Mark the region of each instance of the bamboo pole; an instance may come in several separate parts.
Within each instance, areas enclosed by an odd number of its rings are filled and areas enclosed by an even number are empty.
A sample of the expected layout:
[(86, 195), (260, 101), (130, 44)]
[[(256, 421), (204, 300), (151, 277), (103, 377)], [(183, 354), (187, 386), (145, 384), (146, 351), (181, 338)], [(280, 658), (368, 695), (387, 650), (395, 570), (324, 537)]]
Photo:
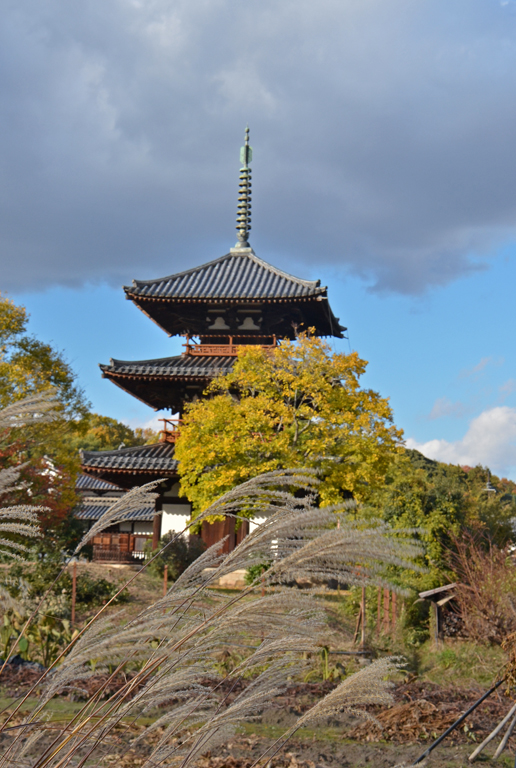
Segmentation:
[(71, 609), (71, 626), (75, 625), (76, 603), (76, 593), (77, 573), (76, 562), (74, 559), (72, 566), (72, 586)]
[(365, 586), (362, 586), (361, 605), (362, 626), (361, 631), (361, 645), (362, 651), (365, 647), (366, 635), (366, 590)]
[(429, 746), (412, 764), (412, 766), (416, 766), (428, 757), (433, 750), (458, 726), (486, 699), (504, 682), (504, 678), (503, 678), (497, 682), (466, 711)]

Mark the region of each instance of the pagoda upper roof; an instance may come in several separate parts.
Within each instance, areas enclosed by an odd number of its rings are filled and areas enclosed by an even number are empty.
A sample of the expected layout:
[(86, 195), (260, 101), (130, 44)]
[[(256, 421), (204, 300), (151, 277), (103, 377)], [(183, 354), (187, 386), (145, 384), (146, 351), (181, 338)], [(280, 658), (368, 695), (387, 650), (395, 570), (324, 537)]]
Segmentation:
[(193, 301), (206, 300), (272, 300), (326, 296), (327, 287), (321, 287), (319, 280), (311, 281), (300, 279), (274, 267), (256, 256), (252, 249), (234, 249), (228, 254), (198, 267), (166, 277), (145, 281), (133, 280), (133, 286), (123, 287), (128, 297), (146, 297), (152, 299), (187, 300)]
[(139, 446), (106, 451), (80, 451), (82, 472), (120, 485), (125, 488), (140, 485), (151, 480), (177, 476), (178, 463), (174, 458), (174, 443), (163, 442), (150, 445)]

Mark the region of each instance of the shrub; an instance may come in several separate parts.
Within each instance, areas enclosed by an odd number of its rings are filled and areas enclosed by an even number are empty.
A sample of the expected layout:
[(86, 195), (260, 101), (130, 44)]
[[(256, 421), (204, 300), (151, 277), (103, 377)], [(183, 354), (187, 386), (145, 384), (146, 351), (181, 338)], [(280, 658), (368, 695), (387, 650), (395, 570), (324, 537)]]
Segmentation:
[[(40, 600), (62, 569), (62, 562), (57, 557), (42, 560), (36, 564), (24, 564), (16, 563), (10, 568), (4, 585), (12, 597), (20, 597), (24, 590), (28, 590), (28, 597), (33, 600)], [(100, 605), (112, 598), (118, 590), (118, 585), (103, 578), (96, 578), (85, 572), (78, 572), (76, 584), (76, 601), (82, 608), (86, 608)], [(72, 578), (69, 572), (64, 572), (51, 591), (51, 595), (59, 595), (66, 594), (69, 602), (72, 591)], [(120, 603), (128, 602), (128, 594), (125, 590), (116, 598), (115, 602)]]
[[(168, 577), (171, 581), (175, 581), (186, 569), (190, 565), (205, 551), (205, 544), (199, 537), (195, 536), (186, 537), (181, 536), (171, 543), (172, 539), (178, 535), (174, 532), (169, 532), (161, 538), (159, 546), (160, 550), (167, 545), (169, 545), (166, 550), (157, 557), (152, 564), (151, 569), (154, 573), (163, 576), (165, 564), (168, 566)], [(152, 549), (147, 553), (152, 556)]]
[(464, 634), (476, 642), (501, 645), (507, 635), (516, 631), (516, 612), (514, 598), (516, 591), (516, 566), (508, 546), (501, 548), (493, 544), (488, 540), (470, 535), (455, 542), (456, 552), (449, 557), (458, 583), (456, 591), (458, 612), (462, 620)]

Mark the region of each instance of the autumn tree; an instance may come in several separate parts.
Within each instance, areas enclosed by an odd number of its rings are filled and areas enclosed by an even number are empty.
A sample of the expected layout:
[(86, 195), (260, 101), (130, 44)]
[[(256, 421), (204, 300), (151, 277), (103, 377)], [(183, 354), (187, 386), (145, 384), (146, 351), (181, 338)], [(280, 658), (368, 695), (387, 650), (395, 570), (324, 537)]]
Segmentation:
[(2, 499), (4, 503), (29, 501), (51, 507), (52, 513), (42, 524), (52, 525), (64, 518), (76, 500), (74, 489), (75, 477), (78, 467), (78, 455), (69, 449), (69, 440), (86, 427), (88, 405), (81, 389), (77, 386), (75, 374), (63, 355), (52, 346), (27, 333), (28, 316), (24, 307), (17, 305), (7, 297), (0, 294), (0, 407), (7, 406), (32, 394), (51, 389), (59, 404), (57, 418), (51, 423), (13, 431), (9, 434), (0, 435), (0, 466), (4, 467), (26, 463), (22, 476), (23, 483), (17, 492), (17, 499)]
[(69, 449), (77, 451), (81, 449), (91, 451), (114, 450), (121, 446), (128, 447), (154, 443), (159, 440), (159, 433), (149, 428), (132, 428), (126, 424), (113, 418), (94, 413), (87, 415), (83, 428), (69, 440)]
[(392, 423), (392, 414), (388, 401), (372, 390), (360, 388), (359, 380), (366, 368), (366, 362), (355, 354), (333, 354), (327, 342), (304, 333), (297, 341), (283, 341), (272, 352), (257, 346), (242, 347), (231, 373), (215, 379), (207, 389), (205, 398), (187, 406), (175, 453), (180, 465), (182, 493), (192, 502), (197, 513), (230, 488), (255, 475), (279, 468), (310, 467), (319, 469), (322, 482), (319, 491), (322, 503), (329, 504), (350, 496), (362, 501), (382, 481), (399, 448), (402, 434)]

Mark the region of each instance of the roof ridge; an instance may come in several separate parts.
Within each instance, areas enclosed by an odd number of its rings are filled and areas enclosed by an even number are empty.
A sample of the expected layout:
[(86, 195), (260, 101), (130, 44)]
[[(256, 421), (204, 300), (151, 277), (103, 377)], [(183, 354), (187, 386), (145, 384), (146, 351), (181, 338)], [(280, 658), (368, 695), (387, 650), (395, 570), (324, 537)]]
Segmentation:
[(297, 277), (274, 266), (257, 256), (255, 252), (251, 248), (251, 253), (248, 254), (251, 259), (268, 270), (280, 276), (298, 283), (300, 283), (307, 287), (312, 287), (320, 288), (320, 280), (306, 280)]
[(111, 455), (119, 455), (126, 454), (136, 452), (146, 448), (148, 449), (160, 447), (164, 443), (155, 443), (151, 444), (147, 444), (136, 446), (130, 446), (122, 448), (105, 450), (103, 451), (81, 451), (81, 456), (85, 456), (94, 454), (99, 455), (100, 454), (104, 456)]
[(110, 358), (110, 363), (108, 364), (98, 363), (99, 367), (110, 367), (116, 364), (133, 364), (138, 363), (142, 364), (147, 363), (161, 362), (173, 360), (181, 360), (184, 356), (181, 354), (178, 355), (153, 359), (137, 360), (122, 360), (114, 358)]
[(229, 252), (226, 254), (196, 267), (193, 267), (184, 271), (166, 276), (149, 280), (133, 280), (133, 286), (123, 286), (124, 290), (130, 291), (132, 287), (136, 287), (140, 284), (158, 283), (168, 281), (177, 278), (192, 274), (222, 261), (227, 258), (233, 256)]

